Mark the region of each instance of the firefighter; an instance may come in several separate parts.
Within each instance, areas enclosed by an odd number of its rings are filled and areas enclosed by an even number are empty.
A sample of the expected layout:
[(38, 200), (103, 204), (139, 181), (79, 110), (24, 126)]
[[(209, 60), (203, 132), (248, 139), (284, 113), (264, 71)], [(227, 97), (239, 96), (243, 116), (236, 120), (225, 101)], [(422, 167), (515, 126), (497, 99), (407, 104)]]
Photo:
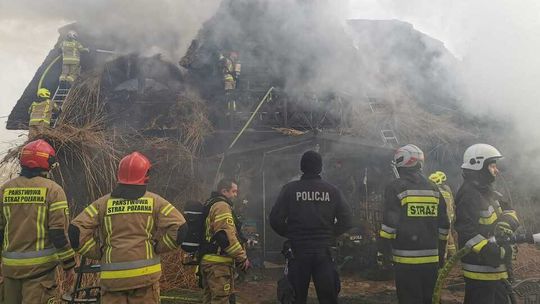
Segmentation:
[(102, 303), (112, 304), (143, 303), (159, 303), (159, 281), (161, 274), (160, 254), (177, 249), (187, 231), (186, 221), (179, 211), (170, 203), (160, 196), (147, 190), (151, 163), (142, 153), (134, 152), (120, 160), (117, 176), (119, 182), (113, 191), (90, 204), (72, 222), (69, 229), (69, 236), (74, 248), (82, 255), (101, 260), (100, 284), (102, 296)]
[(233, 95), (236, 88), (238, 79), (240, 72), (240, 64), (238, 60), (238, 53), (234, 51), (230, 51), (226, 56), (220, 55), (220, 62), (222, 71), (223, 79), (223, 83), (225, 95), (225, 100), (227, 104), (227, 113), (231, 113), (236, 111), (236, 104)]
[(50, 128), (52, 115), (60, 110), (55, 103), (50, 100), (50, 91), (45, 88), (40, 88), (37, 93), (38, 100), (32, 103), (28, 110), (30, 116), (29, 125), (29, 133), (28, 138), (33, 139), (37, 135), (44, 129)]
[(21, 168), (20, 176), (5, 183), (0, 190), (0, 196), (2, 205), (0, 219), (0, 236), (3, 241), (2, 260), (2, 268), (4, 279), (5, 304), (35, 303), (53, 303), (56, 292), (56, 267), (61, 264), (69, 281), (73, 276), (72, 269), (75, 265), (74, 252), (70, 245), (66, 236), (69, 214), (68, 205), (65, 194), (61, 186), (49, 179), (49, 172), (55, 165), (55, 151), (45, 140), (38, 140), (27, 143), (22, 149), (19, 157)]
[(461, 259), (465, 280), (465, 304), (481, 304), (485, 303), (498, 304), (509, 303), (506, 287), (508, 274), (506, 265), (510, 263), (516, 252), (512, 245), (504, 244), (497, 244), (492, 237), (503, 236), (511, 234), (518, 228), (519, 222), (516, 213), (506, 202), (502, 201), (501, 194), (495, 191), (492, 185), (499, 172), (497, 168), (497, 160), (501, 159), (502, 155), (495, 147), (485, 144), (474, 144), (465, 151), (462, 165), (464, 181), (456, 195), (456, 222), (455, 227), (458, 234), (459, 247), (469, 246), (473, 251)]
[(238, 196), (238, 187), (237, 183), (229, 179), (223, 179), (218, 183), (216, 192), (212, 192), (210, 198), (204, 203), (208, 210), (208, 214), (205, 220), (205, 242), (201, 261), (200, 270), (202, 278), (203, 296), (203, 304), (223, 304), (236, 303), (234, 290), (235, 266), (244, 272), (251, 267), (250, 262), (241, 243), (240, 230), (240, 225), (236, 216), (233, 211), (233, 200)]
[[(322, 158), (320, 154), (314, 151), (307, 151), (302, 155), (300, 167), (303, 174), (299, 180), (293, 181), (284, 185), (270, 214), (270, 224), (274, 231), (280, 235), (287, 238), (291, 251), (287, 258), (288, 264), (288, 272), (287, 277), (294, 290), (294, 304), (306, 304), (308, 289), (312, 277), (315, 286), (319, 303), (329, 304), (338, 303), (338, 295), (340, 291), (340, 281), (335, 262), (335, 254), (336, 238), (352, 228), (351, 208), (345, 200), (340, 190), (331, 184), (321, 179), (322, 163)], [(286, 247), (284, 251), (290, 251)]]
[(427, 179), (422, 173), (422, 168), (424, 161), (424, 154), (421, 149), (411, 143), (396, 150), (393, 162), (400, 176), (385, 187), (383, 221), (380, 232), (378, 261), (391, 259), (394, 264), (396, 290), (399, 304), (431, 304), (432, 295), (437, 277), (438, 268), (443, 265), (447, 237), (449, 232), (449, 221), (446, 211), (445, 201), (436, 186)]
[(454, 228), (455, 220), (455, 204), (453, 194), (450, 186), (446, 184), (447, 177), (445, 173), (441, 171), (436, 171), (429, 176), (429, 179), (435, 183), (439, 189), (445, 200), (448, 215), (450, 223), (450, 232), (448, 236), (446, 251), (446, 258), (450, 258), (452, 256), (456, 253), (456, 249), (455, 240), (454, 236), (457, 235)]
[(80, 74), (80, 52), (89, 52), (89, 49), (84, 47), (78, 40), (78, 34), (72, 30), (67, 33), (66, 39), (62, 41), (60, 46), (62, 53), (62, 70), (59, 79), (60, 82), (66, 84), (67, 87), (70, 87)]

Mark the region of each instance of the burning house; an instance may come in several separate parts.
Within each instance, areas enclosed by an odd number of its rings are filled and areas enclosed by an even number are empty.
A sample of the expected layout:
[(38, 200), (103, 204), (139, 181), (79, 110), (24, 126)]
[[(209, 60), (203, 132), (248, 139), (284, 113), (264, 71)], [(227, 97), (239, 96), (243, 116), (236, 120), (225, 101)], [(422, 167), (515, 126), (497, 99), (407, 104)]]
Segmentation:
[[(452, 74), (441, 61), (454, 60), (441, 43), (418, 32), (408, 24), (397, 21), (353, 20), (346, 24), (328, 22), (323, 25), (318, 20), (328, 18), (306, 3), (277, 7), (262, 1), (223, 1), (216, 14), (204, 24), (183, 57), (172, 60), (156, 54), (126, 53), (115, 51), (123, 48), (125, 41), (80, 24), (71, 24), (59, 30), (61, 38), (69, 29), (77, 29), (82, 43), (94, 51), (82, 58), (82, 74), (68, 94), (55, 127), (39, 135), (51, 141), (59, 151), (61, 170), (54, 178), (64, 185), (75, 214), (95, 198), (110, 191), (114, 181), (115, 164), (119, 156), (136, 149), (147, 154), (155, 164), (150, 189), (181, 206), (188, 200), (203, 200), (220, 176), (236, 177), (240, 184), (241, 197), (236, 207), (268, 259), (280, 251), (281, 240), (268, 226), (266, 219), (282, 184), (298, 177), (300, 155), (308, 149), (318, 150), (325, 158), (324, 176), (341, 188), (352, 206), (362, 240), (371, 240), (378, 226), (384, 184), (394, 177), (389, 162), (395, 146), (412, 142), (422, 147), (427, 155), (427, 170), (444, 168), (456, 176), (462, 147), (474, 140), (474, 135), (462, 130), (457, 123), (456, 90), (448, 88)], [(53, 48), (9, 115), (7, 129), (27, 129), (28, 111), (39, 85), (55, 92), (61, 63), (53, 61), (60, 54)], [(238, 73), (234, 90), (227, 95), (223, 87), (223, 69), (220, 65), (221, 57), (233, 51), (237, 54)], [(400, 39), (380, 39), (394, 35)]]

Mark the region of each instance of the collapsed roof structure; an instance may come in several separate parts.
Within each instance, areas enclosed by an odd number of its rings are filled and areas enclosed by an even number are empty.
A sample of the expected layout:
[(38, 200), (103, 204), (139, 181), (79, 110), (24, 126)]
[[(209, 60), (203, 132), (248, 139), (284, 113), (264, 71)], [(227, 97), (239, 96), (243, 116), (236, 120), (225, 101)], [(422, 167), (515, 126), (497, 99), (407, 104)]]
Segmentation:
[[(279, 238), (268, 230), (265, 219), (282, 184), (297, 176), (299, 155), (308, 149), (319, 149), (325, 160), (325, 175), (343, 189), (359, 217), (374, 223), (379, 220), (377, 205), (381, 200), (382, 186), (393, 176), (388, 162), (396, 145), (414, 142), (426, 150), (429, 169), (447, 168), (450, 173), (457, 171), (461, 148), (474, 139), (474, 135), (460, 128), (458, 117), (459, 86), (449, 67), (454, 59), (440, 42), (418, 32), (409, 24), (398, 21), (352, 20), (345, 25), (336, 22), (313, 4), (298, 1), (276, 6), (265, 0), (249, 1), (224, 0), (213, 18), (205, 23), (178, 64), (157, 54), (147, 56), (140, 53), (92, 53), (82, 59), (83, 74), (68, 95), (56, 128), (41, 135), (53, 142), (63, 163), (60, 180), (76, 210), (109, 191), (114, 183), (115, 161), (124, 153), (137, 149), (149, 155), (156, 167), (150, 187), (178, 204), (190, 199), (202, 200), (218, 177), (225, 175), (234, 177), (240, 181), (243, 200), (250, 202), (245, 216), (263, 236), (264, 252), (279, 252)], [(33, 101), (39, 83), (53, 91), (58, 85), (60, 62), (50, 65), (59, 54), (57, 49), (52, 49), (9, 116), (7, 129), (26, 129), (28, 119), (27, 109)], [(239, 107), (225, 118), (221, 75), (217, 65), (219, 54), (233, 50), (239, 53), (243, 69), (234, 95)], [(120, 37), (111, 37), (80, 24), (73, 24), (60, 29), (61, 36), (70, 29), (76, 29), (83, 44), (91, 49), (120, 50), (128, 43)]]

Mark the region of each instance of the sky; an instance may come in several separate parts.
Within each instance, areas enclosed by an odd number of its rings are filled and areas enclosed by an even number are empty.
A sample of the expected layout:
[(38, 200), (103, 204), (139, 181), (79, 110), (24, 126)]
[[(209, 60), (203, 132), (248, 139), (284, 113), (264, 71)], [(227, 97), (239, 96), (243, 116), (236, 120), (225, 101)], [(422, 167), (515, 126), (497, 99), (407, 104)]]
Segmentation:
[[(540, 115), (540, 108), (536, 104), (540, 98), (538, 86), (540, 77), (540, 2), (535, 0), (508, 1), (504, 0), (455, 0), (451, 1), (443, 0), (349, 0), (348, 4), (344, 1), (336, 1), (336, 5), (345, 5), (344, 18), (380, 19), (397, 19), (411, 23), (416, 29), (442, 41), (451, 52), (462, 61), (461, 71), (467, 87), (465, 105), (473, 114), (499, 115), (516, 121), (521, 135), (531, 136), (540, 143), (540, 132), (536, 130), (536, 120)], [(4, 0), (0, 3), (0, 90), (3, 94), (0, 104), (0, 123), (4, 124), (8, 114), (46, 55), (58, 38), (57, 28), (69, 22), (65, 15), (43, 17), (44, 1), (26, 0), (8, 2)], [(191, 21), (194, 26), (188, 35), (195, 35), (195, 28), (211, 14), (205, 11), (214, 8), (216, 0), (200, 0)], [(0, 153), (4, 152), (13, 142), (24, 140), (24, 132), (10, 132), (0, 128)], [(90, 11), (79, 10), (76, 17), (84, 18), (85, 14), (97, 14), (109, 2), (99, 0)], [(185, 14), (181, 4), (161, 19), (174, 23), (177, 14)], [(156, 6), (171, 4), (171, 0), (160, 0)], [(114, 5), (121, 6), (127, 0), (113, 0)], [(144, 26), (146, 19), (142, 18), (139, 25)]]

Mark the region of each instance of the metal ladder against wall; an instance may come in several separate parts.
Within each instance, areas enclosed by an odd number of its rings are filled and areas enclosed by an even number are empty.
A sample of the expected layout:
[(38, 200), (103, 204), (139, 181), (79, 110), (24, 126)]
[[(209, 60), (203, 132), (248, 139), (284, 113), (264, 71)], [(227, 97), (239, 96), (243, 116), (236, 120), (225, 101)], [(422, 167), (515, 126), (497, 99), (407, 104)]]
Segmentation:
[(62, 111), (62, 107), (64, 102), (70, 91), (70, 88), (66, 88), (59, 85), (56, 90), (53, 96), (52, 101), (60, 110), (60, 112), (58, 113), (56, 118), (54, 119), (53, 128), (56, 127), (57, 122)]
[[(387, 126), (380, 130), (381, 137), (383, 141), (384, 145), (388, 145), (392, 147), (395, 145), (399, 145), (399, 141), (393, 129)], [(375, 98), (369, 98), (369, 104), (372, 114), (382, 114), (386, 113), (388, 106), (382, 102)]]

